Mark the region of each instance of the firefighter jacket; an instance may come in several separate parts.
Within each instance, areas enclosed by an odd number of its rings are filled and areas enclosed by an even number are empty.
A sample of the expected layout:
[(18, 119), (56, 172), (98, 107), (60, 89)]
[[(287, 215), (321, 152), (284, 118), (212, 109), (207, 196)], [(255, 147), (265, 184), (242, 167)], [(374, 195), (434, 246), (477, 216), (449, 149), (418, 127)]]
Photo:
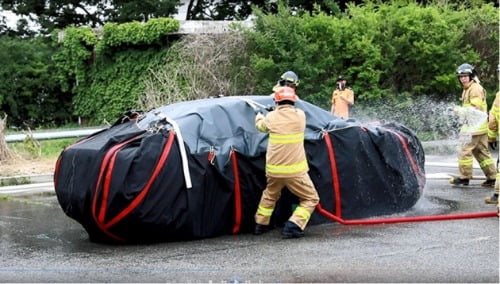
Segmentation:
[[(487, 114), (486, 92), (480, 84), (474, 81), (471, 81), (463, 86), (462, 99), (462, 107), (473, 107)], [(469, 133), (473, 135), (477, 135), (486, 134), (488, 131), (488, 123), (486, 117), (483, 122), (479, 127), (473, 128), (468, 125), (463, 125), (460, 133)]]
[(332, 113), (336, 116), (338, 116), (344, 119), (348, 119), (349, 117), (349, 107), (354, 104), (354, 93), (351, 88), (346, 88), (341, 90), (337, 89), (332, 93), (332, 97), (331, 101), (332, 105)]
[(489, 113), (488, 128), (488, 138), (491, 140), (496, 140), (496, 138), (498, 134), (498, 125), (500, 121), (500, 91), (498, 92), (497, 92), (491, 109)]
[(255, 121), (257, 130), (265, 133), (269, 133), (269, 138), (266, 156), (266, 175), (269, 177), (294, 177), (301, 176), (309, 170), (304, 147), (304, 135), (306, 123), (305, 113), (301, 110), (294, 107), (295, 106), (284, 104), (286, 105), (278, 105), (276, 109), (270, 112), (265, 116), (259, 113), (256, 117)]

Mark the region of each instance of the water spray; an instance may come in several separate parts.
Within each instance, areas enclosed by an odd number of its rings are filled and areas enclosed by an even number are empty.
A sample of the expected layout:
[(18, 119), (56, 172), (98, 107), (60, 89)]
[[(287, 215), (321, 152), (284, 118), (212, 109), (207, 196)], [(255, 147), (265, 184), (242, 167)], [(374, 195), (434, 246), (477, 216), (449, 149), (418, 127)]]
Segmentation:
[(452, 114), (458, 116), (459, 122), (462, 126), (462, 130), (458, 138), (458, 146), (459, 148), (471, 142), (472, 138), (472, 134), (480, 128), (487, 120), (487, 115), (486, 113), (475, 108), (470, 106), (464, 107), (457, 106), (447, 111)]

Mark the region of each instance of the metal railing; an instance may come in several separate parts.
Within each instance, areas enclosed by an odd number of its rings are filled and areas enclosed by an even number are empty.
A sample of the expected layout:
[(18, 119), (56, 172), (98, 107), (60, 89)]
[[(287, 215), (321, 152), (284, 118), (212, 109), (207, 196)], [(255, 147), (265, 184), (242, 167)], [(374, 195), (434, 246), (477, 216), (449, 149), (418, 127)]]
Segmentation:
[(24, 141), (27, 137), (31, 135), (34, 139), (39, 140), (57, 139), (64, 138), (71, 138), (86, 137), (105, 128), (90, 128), (88, 129), (64, 130), (41, 132), (22, 133), (16, 134), (7, 134), (5, 137), (6, 142), (10, 143), (11, 142), (20, 142)]

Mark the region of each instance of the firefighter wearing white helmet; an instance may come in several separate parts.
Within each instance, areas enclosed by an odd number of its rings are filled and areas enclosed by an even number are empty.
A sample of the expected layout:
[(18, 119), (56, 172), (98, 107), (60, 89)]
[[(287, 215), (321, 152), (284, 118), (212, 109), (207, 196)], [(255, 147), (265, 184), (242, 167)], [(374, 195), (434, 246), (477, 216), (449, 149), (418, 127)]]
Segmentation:
[(266, 169), (267, 185), (263, 193), (255, 215), (256, 226), (253, 234), (259, 235), (271, 230), (270, 220), (277, 201), (280, 197), (282, 189), (286, 186), (291, 192), (299, 198), (300, 202), (285, 225), (281, 233), (284, 238), (298, 238), (304, 236), (304, 230), (319, 200), (318, 194), (308, 174), (309, 169), (304, 146), (304, 136), (306, 124), (306, 117), (303, 111), (294, 106), (299, 99), (293, 88), (286, 86), (281, 86), (274, 94), (276, 109), (265, 116), (261, 113), (257, 114), (255, 121), (256, 127), (260, 132), (269, 133), (269, 138), (266, 156)]
[[(486, 181), (482, 183), (482, 186), (489, 187), (493, 187), (496, 176), (496, 168), (488, 147), (488, 123), (486, 118), (479, 118), (483, 121), (471, 124), (480, 126), (474, 128), (467, 124), (463, 125), (460, 131), (461, 135), (470, 135), (471, 139), (466, 144), (462, 145), (458, 155), (458, 163), (460, 176), (450, 180), (450, 183), (457, 185), (468, 185), (473, 173), (473, 157), (477, 160), (483, 172), (486, 177)], [(463, 88), (461, 99), (463, 108), (472, 107), (487, 114), (486, 92), (480, 84), (474, 67), (470, 64), (464, 63), (457, 68), (457, 76)]]

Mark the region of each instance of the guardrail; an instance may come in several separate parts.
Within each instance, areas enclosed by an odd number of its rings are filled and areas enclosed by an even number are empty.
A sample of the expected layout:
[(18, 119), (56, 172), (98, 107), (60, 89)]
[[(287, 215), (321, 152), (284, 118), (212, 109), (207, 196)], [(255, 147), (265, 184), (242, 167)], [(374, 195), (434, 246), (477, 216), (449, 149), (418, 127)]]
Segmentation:
[(36, 132), (32, 132), (31, 134), (26, 133), (14, 134), (7, 134), (5, 137), (6, 142), (21, 142), (25, 140), (27, 136), (32, 135), (34, 139), (39, 140), (57, 139), (64, 138), (69, 138), (86, 137), (105, 128), (92, 128), (90, 129), (67, 130), (59, 131)]

